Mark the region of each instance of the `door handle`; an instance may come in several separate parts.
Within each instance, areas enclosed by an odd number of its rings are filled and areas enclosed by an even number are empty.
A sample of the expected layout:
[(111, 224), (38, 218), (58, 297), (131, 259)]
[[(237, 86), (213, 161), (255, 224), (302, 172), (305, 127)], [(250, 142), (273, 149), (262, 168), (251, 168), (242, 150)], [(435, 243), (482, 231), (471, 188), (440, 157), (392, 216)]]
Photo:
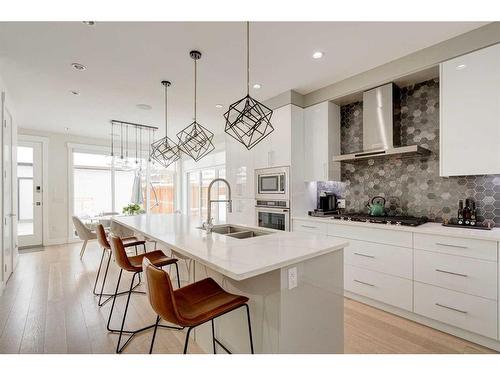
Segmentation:
[(444, 243), (436, 242), (436, 246), (437, 245), (448, 247), (451, 247), (463, 249), (467, 249), (469, 247), (465, 246), (462, 246), (458, 245), (448, 244)]
[(355, 282), (369, 286), (373, 287), (376, 285), (372, 284), (362, 281), (355, 279), (354, 280)]
[(447, 306), (439, 303), (435, 303), (435, 305), (440, 307), (448, 309), (454, 311), (464, 314), (467, 314), (467, 311), (462, 310), (448, 306)]
[(375, 256), (361, 253), (354, 252), (354, 254), (360, 256), (370, 258), (375, 258)]
[(440, 272), (442, 273), (454, 275), (456, 276), (467, 277), (468, 275), (460, 273), (453, 272), (440, 269), (435, 269), (436, 272)]

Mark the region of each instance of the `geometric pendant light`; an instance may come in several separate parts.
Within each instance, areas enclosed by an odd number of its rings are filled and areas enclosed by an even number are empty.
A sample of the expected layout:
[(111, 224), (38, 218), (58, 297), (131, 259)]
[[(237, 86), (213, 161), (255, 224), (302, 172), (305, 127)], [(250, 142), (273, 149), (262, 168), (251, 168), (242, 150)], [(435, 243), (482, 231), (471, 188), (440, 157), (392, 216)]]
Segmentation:
[(161, 82), (165, 89), (165, 137), (160, 139), (156, 141), (151, 144), (151, 153), (150, 157), (156, 161), (161, 165), (166, 168), (176, 161), (180, 158), (180, 150), (178, 145), (168, 137), (168, 98), (167, 91), (172, 82), (168, 81), (163, 81)]
[(176, 135), (179, 141), (179, 146), (180, 150), (190, 156), (193, 160), (198, 161), (215, 149), (213, 142), (214, 134), (197, 122), (197, 62), (201, 57), (201, 53), (198, 51), (191, 51), (190, 56), (194, 61), (194, 121)]
[(226, 121), (225, 132), (242, 144), (249, 150), (251, 149), (271, 133), (274, 129), (271, 123), (271, 119), (273, 112), (271, 109), (256, 100), (249, 95), (249, 29), (249, 22), (247, 22), (247, 95), (236, 102), (230, 105), (228, 111), (223, 115)]

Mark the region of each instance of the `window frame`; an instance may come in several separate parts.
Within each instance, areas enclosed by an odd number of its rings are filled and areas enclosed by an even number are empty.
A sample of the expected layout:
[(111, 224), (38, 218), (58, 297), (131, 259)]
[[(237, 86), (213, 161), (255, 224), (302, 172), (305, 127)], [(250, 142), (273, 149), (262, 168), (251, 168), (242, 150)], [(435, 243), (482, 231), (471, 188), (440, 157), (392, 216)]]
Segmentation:
[[(67, 143), (68, 153), (68, 239), (76, 239), (71, 218), (74, 214), (74, 158), (73, 154), (76, 152), (87, 153), (91, 153), (110, 156), (111, 148), (106, 146), (90, 145), (85, 144)], [(121, 209), (117, 210), (115, 206), (115, 174), (116, 170), (121, 170), (121, 168), (115, 164), (116, 156), (112, 158), (111, 165), (108, 167), (102, 167), (96, 166), (87, 168), (94, 170), (110, 170), (111, 186), (111, 209), (115, 212), (121, 212)], [(149, 187), (151, 182), (151, 167), (146, 155), (144, 159), (146, 178), (146, 186)], [(148, 214), (150, 212), (151, 198), (150, 189), (146, 188), (146, 196), (145, 209)], [(177, 209), (177, 192), (179, 189), (175, 188), (174, 193), (173, 205), (174, 213)], [(173, 178), (176, 183), (178, 170), (176, 165)], [(87, 169), (84, 165), (78, 169)], [(129, 153), (134, 152), (130, 148)]]

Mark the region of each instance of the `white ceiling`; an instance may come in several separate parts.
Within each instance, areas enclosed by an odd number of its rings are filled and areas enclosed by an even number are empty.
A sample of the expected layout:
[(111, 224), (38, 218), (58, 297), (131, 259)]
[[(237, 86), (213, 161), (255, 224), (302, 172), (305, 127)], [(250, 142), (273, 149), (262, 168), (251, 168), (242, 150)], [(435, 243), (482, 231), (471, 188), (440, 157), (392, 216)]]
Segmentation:
[[(163, 89), (160, 83), (162, 79), (172, 80), (173, 84), (169, 91), (169, 135), (171, 136), (192, 121), (193, 101), (193, 63), (188, 54), (191, 49), (198, 49), (204, 54), (199, 63), (198, 121), (217, 134), (223, 133), (224, 124), (222, 116), (228, 105), (245, 95), (245, 23), (203, 22), (99, 22), (93, 27), (79, 22), (1, 22), (0, 27), (0, 71), (16, 104), (18, 123), (20, 127), (60, 132), (64, 132), (97, 137), (109, 137), (110, 130), (109, 119), (116, 119), (160, 126), (163, 131)], [(484, 25), (479, 22), (315, 22), (260, 22), (251, 24), (251, 83), (262, 83), (262, 88), (251, 92), (257, 99), (264, 100), (291, 89), (304, 94)], [(70, 68), (73, 61), (87, 65), (87, 70), (80, 72)], [(319, 60), (312, 59), (311, 54), (319, 49), (326, 54)], [(154, 109), (147, 111), (135, 108), (138, 103), (150, 104)], [(70, 90), (82, 92), (79, 96), (71, 95)], [(214, 108), (217, 103), (223, 104), (223, 109)]]

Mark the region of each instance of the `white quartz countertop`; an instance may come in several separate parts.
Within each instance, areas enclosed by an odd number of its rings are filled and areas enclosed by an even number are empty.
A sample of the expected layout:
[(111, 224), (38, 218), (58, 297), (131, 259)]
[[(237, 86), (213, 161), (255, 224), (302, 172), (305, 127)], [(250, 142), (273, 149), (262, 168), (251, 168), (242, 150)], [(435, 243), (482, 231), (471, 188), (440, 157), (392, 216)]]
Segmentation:
[(326, 236), (304, 233), (275, 231), (271, 234), (244, 239), (237, 239), (214, 233), (207, 234), (204, 230), (198, 228), (201, 224), (200, 218), (179, 214), (145, 214), (141, 215), (114, 217), (112, 220), (130, 229), (143, 234), (149, 238), (165, 244), (170, 248), (182, 255), (190, 258), (234, 280), (242, 280), (268, 272), (334, 251), (340, 250), (348, 245), (348, 241)]
[[(431, 234), (463, 238), (481, 239), (483, 240), (500, 241), (500, 228), (496, 227), (490, 230), (483, 230), (463, 228), (447, 227), (441, 225), (441, 223), (426, 223), (415, 227), (407, 226), (399, 226), (382, 224), (335, 220), (331, 218), (326, 218), (306, 216), (295, 216), (291, 219), (300, 220), (304, 220), (312, 222), (331, 223), (341, 225), (347, 225), (382, 229), (395, 230), (417, 233)], [(330, 233), (331, 235), (335, 235), (334, 233)]]

